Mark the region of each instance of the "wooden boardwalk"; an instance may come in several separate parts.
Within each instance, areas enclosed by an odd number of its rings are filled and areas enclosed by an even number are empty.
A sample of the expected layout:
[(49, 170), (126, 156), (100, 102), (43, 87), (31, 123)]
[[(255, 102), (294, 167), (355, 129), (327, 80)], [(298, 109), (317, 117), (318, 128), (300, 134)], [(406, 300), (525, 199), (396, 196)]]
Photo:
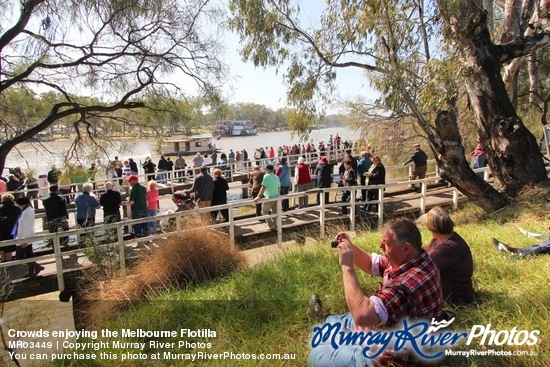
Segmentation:
[[(356, 207), (355, 214), (352, 219), (350, 208), (348, 215), (342, 215), (340, 209), (343, 204), (332, 202), (323, 209), (315, 203), (315, 194), (309, 194), (310, 207), (300, 209), (296, 208), (281, 214), (279, 219), (282, 226), (279, 232), (270, 230), (265, 222), (251, 214), (235, 216), (232, 223), (221, 223), (209, 227), (233, 237), (234, 245), (244, 250), (292, 240), (302, 241), (306, 236), (317, 237), (341, 230), (354, 230), (350, 225), (366, 228), (375, 228), (380, 222), (377, 213), (369, 213), (358, 210), (365, 205), (359, 201), (355, 202)], [(16, 299), (53, 291), (60, 287), (58, 269), (61, 262), (63, 287), (70, 287), (90, 264), (85, 250), (79, 248), (75, 241), (67, 248), (61, 249), (59, 256), (55, 257), (53, 248), (45, 248), (36, 252), (39, 264), (45, 268), (36, 278), (23, 278), (27, 268), (25, 264), (15, 264), (5, 263), (2, 271), (5, 276), (14, 286), (10, 299)], [(423, 204), (424, 210), (436, 205), (453, 205), (453, 191), (439, 184), (427, 186), (425, 198), (423, 202), (419, 192), (407, 189), (387, 193), (383, 198), (383, 219), (395, 216), (419, 217)], [(158, 240), (169, 235), (162, 233), (148, 239), (133, 239), (126, 235), (122, 235), (123, 241), (115, 245), (122, 249), (124, 261), (141, 256), (158, 246)], [(248, 207), (248, 213), (254, 213), (253, 200), (242, 200), (238, 203), (228, 204), (235, 206), (239, 204), (241, 208)], [(94, 229), (95, 235), (100, 236), (106, 230), (99, 224)], [(302, 194), (290, 194), (290, 201), (296, 200)], [(333, 187), (330, 200), (339, 189)], [(360, 197), (360, 190), (357, 190), (356, 197)], [(184, 213), (195, 216), (199, 213)]]
[[(294, 232), (303, 233), (307, 235), (314, 235), (319, 233), (320, 215), (320, 206), (311, 206), (305, 209), (295, 209), (288, 211), (282, 221), (284, 230), (283, 241), (295, 238)], [(417, 191), (405, 190), (386, 197), (384, 201), (384, 219), (402, 216), (409, 217), (417, 217), (421, 215), (420, 206), (421, 200)], [(249, 223), (238, 226), (235, 231), (242, 248), (251, 248), (258, 240), (263, 241), (267, 237), (274, 237), (275, 233), (268, 228), (267, 224), (262, 221), (254, 220)], [(437, 185), (430, 188), (432, 192), (425, 200), (425, 209), (440, 205), (450, 207), (453, 203), (453, 193), (447, 190), (439, 192), (445, 186)], [(345, 228), (350, 221), (349, 214), (345, 215), (341, 214), (341, 204), (332, 202), (324, 212), (328, 227), (336, 227)], [(368, 228), (372, 228), (378, 226), (378, 215), (374, 212), (364, 212), (362, 209), (365, 203), (358, 200), (356, 204), (356, 219), (358, 224)], [(465, 200), (464, 196), (460, 195), (458, 200)], [(310, 195), (310, 202), (313, 197)]]
[[(247, 198), (250, 168), (227, 171), (230, 190), (241, 190), (243, 199), (231, 201), (226, 205), (215, 207), (219, 209), (229, 208), (230, 222), (205, 226), (227, 235), (233, 245), (245, 250), (291, 240), (302, 241), (306, 235), (316, 238), (341, 230), (355, 230), (356, 225), (362, 228), (374, 228), (391, 216), (417, 217), (433, 205), (456, 205), (461, 197), (456, 190), (440, 185), (436, 170), (428, 172), (428, 179), (415, 181), (423, 187), (421, 192), (408, 189), (407, 173), (408, 167), (395, 166), (387, 168), (387, 185), (380, 187), (382, 204), (378, 213), (366, 213), (358, 210), (366, 204), (358, 201), (362, 187), (355, 186), (356, 194), (349, 205), (349, 215), (341, 215), (341, 203), (335, 203), (335, 196), (341, 197), (342, 188), (328, 188), (331, 199), (330, 204), (315, 205), (315, 195), (320, 189), (313, 189), (305, 193), (292, 193), (287, 196), (292, 204), (302, 195), (308, 195), (310, 206), (300, 209), (296, 208), (273, 217), (277, 220), (277, 231), (270, 231), (264, 219), (255, 217), (254, 201)], [(14, 287), (9, 297), (13, 299), (64, 289), (71, 286), (75, 278), (81, 276), (83, 271), (91, 265), (85, 250), (78, 245), (78, 237), (91, 229), (72, 229), (68, 232), (53, 234), (39, 232), (35, 238), (27, 239), (31, 242), (44, 244), (52, 239), (55, 245), (35, 251), (36, 261), (45, 268), (36, 278), (22, 278), (26, 273), (25, 259), (0, 264), (0, 272)], [(120, 267), (124, 269), (128, 260), (141, 256), (157, 246), (158, 240), (171, 235), (170, 231), (185, 229), (189, 217), (197, 217), (213, 208), (196, 209), (192, 211), (158, 215), (155, 220), (177, 224), (175, 228), (163, 230), (159, 234), (142, 239), (131, 238), (131, 224), (150, 221), (148, 219), (131, 221), (127, 219), (120, 223), (105, 226), (100, 221), (91, 230), (95, 238), (101, 238), (109, 228), (116, 235), (109, 241), (120, 261)], [(170, 198), (173, 192), (191, 187), (194, 176), (187, 176), (180, 182), (173, 180), (160, 185), (162, 210), (177, 208)], [(60, 237), (68, 235), (71, 239), (70, 247), (62, 249), (59, 245)], [(343, 151), (331, 156), (331, 164), (336, 165), (341, 159)], [(37, 209), (37, 220), (45, 214)], [(99, 194), (103, 182), (96, 182)], [(312, 168), (318, 162), (311, 161)], [(435, 167), (432, 161), (428, 167)], [(4, 241), (7, 246), (11, 241)]]

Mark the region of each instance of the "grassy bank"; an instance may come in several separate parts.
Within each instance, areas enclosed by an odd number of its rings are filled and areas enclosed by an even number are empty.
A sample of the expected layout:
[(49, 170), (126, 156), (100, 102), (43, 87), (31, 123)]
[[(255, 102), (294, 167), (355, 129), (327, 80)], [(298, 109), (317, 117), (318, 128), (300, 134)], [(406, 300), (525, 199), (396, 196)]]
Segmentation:
[[(312, 245), (298, 247), (280, 258), (251, 269), (243, 269), (229, 277), (198, 286), (189, 286), (183, 290), (161, 293), (155, 296), (152, 302), (140, 304), (125, 311), (116, 319), (102, 320), (99, 327), (113, 330), (132, 329), (155, 330), (210, 329), (216, 332), (216, 337), (132, 338), (102, 339), (106, 341), (146, 342), (144, 353), (150, 354), (147, 360), (132, 360), (121, 362), (121, 357), (127, 353), (140, 353), (137, 348), (101, 350), (119, 355), (117, 360), (65, 362), (56, 365), (122, 366), (304, 366), (309, 350), (310, 331), (315, 323), (306, 314), (309, 295), (314, 292), (320, 295), (327, 311), (334, 313), (345, 313), (347, 309), (343, 296), (341, 275), (336, 252), (330, 248), (328, 239)], [(491, 324), (491, 329), (541, 330), (537, 347), (518, 347), (520, 351), (535, 351), (539, 356), (487, 357), (448, 357), (442, 365), (456, 366), (550, 366), (549, 336), (550, 332), (549, 315), (550, 293), (547, 280), (550, 273), (550, 257), (517, 259), (496, 251), (491, 242), (493, 236), (511, 245), (524, 246), (539, 241), (520, 234), (520, 227), (532, 232), (548, 234), (550, 224), (550, 201), (547, 193), (536, 192), (530, 195), (521, 203), (495, 214), (487, 215), (469, 204), (452, 215), (456, 223), (456, 229), (470, 245), (474, 257), (476, 300), (474, 304), (458, 308), (446, 307), (446, 311), (456, 317), (453, 328), (467, 331), (474, 325)], [(233, 352), (236, 359), (191, 361), (164, 359), (164, 351), (178, 354), (204, 352), (215, 353)], [(370, 251), (379, 252), (380, 233), (376, 232), (359, 233), (353, 242)], [(245, 360), (241, 353), (264, 353), (288, 354), (289, 360)], [(370, 294), (378, 288), (380, 279), (360, 274), (365, 292)], [(166, 348), (149, 346), (152, 339), (176, 343)], [(427, 243), (430, 238), (428, 231), (422, 227), (423, 242)], [(494, 349), (515, 350), (510, 345)], [(160, 360), (152, 360), (152, 356), (159, 352)], [(179, 340), (185, 344), (178, 346)], [(485, 347), (474, 347), (481, 350)]]

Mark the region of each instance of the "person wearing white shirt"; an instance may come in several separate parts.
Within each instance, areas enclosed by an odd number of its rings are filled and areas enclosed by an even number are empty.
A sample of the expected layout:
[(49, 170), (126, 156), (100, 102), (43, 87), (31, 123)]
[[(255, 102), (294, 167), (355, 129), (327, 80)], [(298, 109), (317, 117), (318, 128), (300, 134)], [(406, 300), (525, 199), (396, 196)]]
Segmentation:
[[(16, 203), (22, 209), (21, 213), (13, 230), (13, 232), (15, 239), (23, 239), (36, 236), (34, 227), (35, 223), (35, 212), (30, 204), (30, 200), (25, 197), (16, 198)], [(16, 252), (17, 260), (30, 258), (34, 257), (32, 246), (32, 243), (24, 242), (17, 245)], [(24, 277), (34, 277), (45, 268), (35, 262), (31, 262), (27, 264), (28, 268), (28, 272)]]

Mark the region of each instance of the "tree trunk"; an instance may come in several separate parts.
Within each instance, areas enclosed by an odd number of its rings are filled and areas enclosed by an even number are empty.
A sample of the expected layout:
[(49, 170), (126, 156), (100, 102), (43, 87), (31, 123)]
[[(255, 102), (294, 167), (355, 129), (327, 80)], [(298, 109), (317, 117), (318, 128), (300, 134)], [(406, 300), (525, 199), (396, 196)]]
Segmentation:
[(487, 23), (490, 32), (494, 31), (493, 30), (493, 25), (494, 7), (493, 0), (483, 0), (483, 7), (486, 12), (487, 12), (488, 18), (488, 25)]
[(455, 114), (451, 112), (443, 111), (439, 112), (435, 122), (436, 126), (436, 134), (439, 141), (431, 146), (437, 146), (436, 160), (440, 171), (440, 176), (451, 183), (463, 194), (467, 196), (469, 200), (479, 206), (487, 212), (491, 213), (505, 206), (509, 203), (507, 198), (493, 187), (481, 178), (471, 169), (469, 164), (465, 157), (465, 153), (462, 144), (462, 139), (458, 127)]
[(466, 79), (466, 86), (472, 107), (476, 115), (479, 134), (497, 185), (501, 186), (507, 194), (515, 196), (524, 186), (541, 182), (546, 180), (547, 176), (542, 157), (534, 136), (525, 126), (517, 115), (508, 95), (500, 73), (501, 66), (499, 49), (492, 43), (486, 24), (486, 13), (479, 10), (481, 6), (475, 7), (476, 0), (463, 0), (461, 9), (448, 17), (445, 21), (454, 30), (454, 37), (458, 44), (462, 58), (468, 68)]
[(8, 155), (13, 148), (13, 146), (6, 144), (0, 144), (0, 172), (3, 172), (5, 168), (5, 163), (8, 156)]

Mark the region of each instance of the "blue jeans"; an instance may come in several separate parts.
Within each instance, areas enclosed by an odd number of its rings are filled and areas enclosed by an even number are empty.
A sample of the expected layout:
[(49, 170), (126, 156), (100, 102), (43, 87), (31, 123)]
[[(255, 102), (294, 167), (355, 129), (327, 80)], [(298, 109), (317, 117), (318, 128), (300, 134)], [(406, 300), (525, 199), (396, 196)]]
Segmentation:
[[(157, 221), (147, 222), (148, 228), (148, 234), (151, 235), (155, 234), (156, 233)], [(148, 209), (147, 212), (147, 216), (149, 217), (153, 217), (157, 216), (158, 210), (159, 209)]]
[[(485, 155), (481, 156), (476, 156), (475, 158), (474, 165), (474, 169), (481, 168), (485, 167), (487, 164), (487, 160)], [(479, 177), (483, 179), (484, 177), (484, 172), (480, 172), (476, 173)]]
[[(374, 367), (373, 360), (365, 357), (362, 354), (364, 346), (358, 345), (341, 345), (338, 349), (334, 349), (330, 344), (330, 337), (327, 341), (328, 344), (320, 344), (311, 349), (307, 362), (308, 366), (319, 367)], [(341, 333), (343, 331), (351, 330), (355, 324), (350, 313), (342, 315), (328, 315), (325, 322), (333, 324), (338, 322), (342, 323)]]
[[(133, 225), (133, 230), (136, 237), (143, 237), (148, 234), (147, 233), (148, 223), (144, 222), (145, 223), (141, 223)], [(147, 209), (139, 210), (134, 210), (133, 208), (132, 213), (132, 219), (137, 219), (146, 218), (147, 216)]]
[(166, 181), (167, 179), (167, 171), (163, 169), (159, 169), (156, 176), (156, 181), (161, 182)]
[(522, 255), (532, 255), (549, 254), (550, 252), (550, 240), (548, 240), (538, 245), (534, 245), (526, 247), (520, 248), (519, 250)]
[(486, 162), (487, 160), (485, 155), (481, 156), (476, 156), (474, 162), (474, 169), (478, 168), (482, 168), (486, 166)]

